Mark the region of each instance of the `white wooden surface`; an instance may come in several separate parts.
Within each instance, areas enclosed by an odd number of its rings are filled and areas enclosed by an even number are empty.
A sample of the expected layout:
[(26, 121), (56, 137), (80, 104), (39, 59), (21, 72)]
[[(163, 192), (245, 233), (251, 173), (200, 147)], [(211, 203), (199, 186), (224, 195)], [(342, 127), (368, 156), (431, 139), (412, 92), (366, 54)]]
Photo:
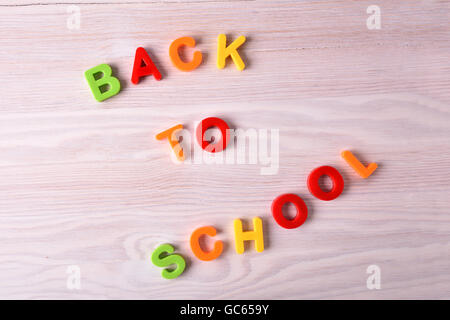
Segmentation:
[[(450, 67), (450, 1), (163, 1), (102, 1), (81, 3), (81, 29), (67, 30), (67, 5), (56, 1), (4, 1), (0, 1), (0, 240), (0, 297), (69, 299), (236, 298), (292, 299), (319, 298), (450, 298), (450, 125)], [(170, 161), (168, 145), (154, 140), (154, 134), (180, 122), (192, 129), (193, 123), (207, 116), (222, 116), (235, 128), (280, 129), (280, 167), (277, 175), (260, 176), (260, 165), (175, 165)], [(284, 230), (271, 219), (270, 204), (276, 196), (289, 191), (304, 197), (312, 214), (300, 229)], [(337, 200), (327, 203), (314, 199), (307, 190), (306, 177), (313, 168), (326, 164), (336, 166), (344, 176), (347, 189)], [(259, 216), (264, 220), (266, 250), (258, 255), (253, 249), (240, 256), (233, 252), (232, 219)], [(84, 80), (84, 71), (101, 63), (111, 63), (124, 88), (118, 96), (99, 104), (94, 100)], [(197, 261), (188, 248), (189, 234), (197, 227), (212, 224), (218, 228), (227, 248), (219, 259), (209, 263)], [(206, 59), (195, 72), (183, 73), (172, 67), (167, 53), (171, 40), (184, 35), (194, 36)], [(186, 272), (174, 281), (163, 280), (148, 258), (156, 245), (166, 242), (174, 244), (189, 263)], [(220, 33), (249, 37), (241, 52), (248, 67), (241, 73), (231, 64), (221, 71), (215, 67), (216, 36)], [(146, 80), (136, 87), (129, 82), (135, 49), (140, 45), (146, 47), (163, 73), (163, 81)], [(366, 162), (375, 161), (380, 167), (367, 181), (360, 178), (340, 159), (339, 152), (346, 148), (353, 150)], [(382, 30), (368, 30), (366, 8), (374, 3), (381, 7)], [(381, 268), (381, 290), (366, 289), (366, 268), (374, 263)], [(67, 266), (78, 265), (81, 270), (81, 290), (67, 290)]]

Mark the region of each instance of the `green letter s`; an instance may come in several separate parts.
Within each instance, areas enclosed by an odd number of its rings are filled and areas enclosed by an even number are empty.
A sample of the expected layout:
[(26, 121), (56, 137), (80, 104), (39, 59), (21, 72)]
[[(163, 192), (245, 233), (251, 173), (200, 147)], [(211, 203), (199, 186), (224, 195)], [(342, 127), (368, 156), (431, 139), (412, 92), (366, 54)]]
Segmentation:
[[(186, 265), (185, 261), (183, 257), (177, 254), (169, 254), (174, 252), (174, 247), (169, 244), (164, 244), (156, 248), (152, 255), (151, 260), (154, 265), (160, 267), (167, 267), (173, 264), (177, 265), (175, 269), (171, 269), (167, 268), (162, 270), (162, 277), (168, 279), (172, 279), (176, 278), (181, 275), (184, 271)], [(164, 253), (165, 255), (161, 257)]]

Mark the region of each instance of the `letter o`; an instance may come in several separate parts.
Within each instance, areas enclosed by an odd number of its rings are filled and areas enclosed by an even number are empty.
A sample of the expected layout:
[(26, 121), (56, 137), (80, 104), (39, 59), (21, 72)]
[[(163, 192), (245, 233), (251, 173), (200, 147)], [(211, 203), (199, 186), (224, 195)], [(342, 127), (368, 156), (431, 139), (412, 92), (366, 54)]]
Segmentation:
[[(279, 196), (273, 201), (272, 206), (272, 214), (276, 222), (282, 227), (288, 229), (293, 229), (298, 227), (302, 225), (306, 221), (308, 213), (308, 209), (304, 201), (298, 196), (294, 194), (284, 194)], [(297, 212), (296, 216), (292, 219), (287, 219), (283, 214), (283, 205), (289, 202), (296, 206)]]
[[(307, 182), (308, 188), (311, 193), (317, 198), (321, 200), (328, 201), (336, 199), (342, 192), (344, 188), (344, 182), (343, 178), (339, 172), (334, 168), (330, 166), (322, 166), (313, 170), (308, 177)], [(325, 175), (329, 176), (333, 183), (333, 188), (328, 192), (323, 191), (320, 187), (318, 181), (320, 177)]]
[[(226, 147), (229, 141), (230, 135), (229, 131), (229, 127), (225, 121), (219, 118), (215, 117), (208, 117), (210, 118), (203, 119), (197, 127), (196, 132), (197, 141), (202, 148), (206, 151), (213, 153), (223, 151)], [(213, 127), (217, 127), (221, 132), (221, 139), (217, 142), (212, 144), (208, 141), (203, 140), (204, 134), (208, 129)]]

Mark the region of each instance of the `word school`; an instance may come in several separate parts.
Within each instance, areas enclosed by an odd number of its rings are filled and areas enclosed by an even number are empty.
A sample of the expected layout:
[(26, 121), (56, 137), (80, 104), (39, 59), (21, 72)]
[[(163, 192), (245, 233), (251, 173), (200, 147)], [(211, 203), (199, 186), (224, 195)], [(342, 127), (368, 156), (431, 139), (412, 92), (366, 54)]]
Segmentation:
[[(282, 194), (273, 200), (271, 208), (273, 218), (280, 227), (287, 229), (294, 229), (299, 227), (306, 221), (308, 214), (308, 209), (302, 198), (295, 194)], [(344, 189), (344, 180), (338, 170), (330, 166), (322, 166), (313, 170), (309, 175), (307, 179), (307, 186), (311, 194), (317, 198), (324, 201), (330, 201), (335, 199), (340, 196)], [(184, 272), (186, 265), (185, 259), (180, 254), (174, 254), (174, 247), (170, 244), (162, 244), (155, 249), (151, 257), (152, 262), (155, 266), (163, 268), (162, 273), (162, 277), (168, 279), (173, 279), (178, 277)], [(235, 250), (238, 254), (244, 254), (244, 241), (254, 241), (256, 251), (260, 252), (264, 251), (263, 223), (261, 217), (253, 217), (253, 231), (244, 231), (242, 222), (239, 218), (234, 220)], [(202, 226), (193, 231), (190, 237), (190, 248), (195, 257), (202, 261), (210, 261), (218, 258), (222, 253), (224, 246), (223, 242), (219, 240), (214, 242), (213, 249), (207, 252), (201, 247), (200, 240), (203, 236), (215, 237), (217, 233), (216, 227), (210, 226)], [(377, 168), (377, 163), (370, 163), (366, 168), (350, 151), (346, 150), (341, 153), (342, 158), (363, 178), (368, 178)], [(288, 203), (292, 203), (296, 209), (296, 216), (292, 219), (287, 219), (283, 213), (283, 206)], [(323, 176), (327, 176), (332, 180), (333, 186), (330, 191), (323, 191), (319, 184), (319, 179)], [(222, 138), (218, 145), (221, 145), (219, 150), (215, 149), (214, 152), (225, 149), (226, 145)], [(202, 145), (203, 149), (207, 149), (208, 145)]]
[[(85, 71), (85, 78), (96, 100), (100, 102), (117, 95), (120, 91), (121, 87), (119, 79), (113, 76), (111, 67), (106, 64), (102, 64)], [(195, 40), (191, 37), (186, 36), (177, 39), (172, 42), (169, 48), (169, 56), (174, 66), (181, 71), (188, 72), (196, 69), (202, 63), (203, 57), (201, 51), (194, 51), (192, 60), (188, 62), (182, 60), (179, 54), (180, 49), (185, 46), (190, 47), (195, 47)], [(230, 57), (239, 71), (244, 70), (245, 65), (237, 50), (246, 40), (245, 36), (240, 36), (229, 45), (226, 45), (227, 39), (225, 34), (218, 35), (217, 52), (217, 68), (222, 69), (226, 66), (226, 58)], [(137, 85), (142, 77), (150, 76), (151, 74), (157, 82), (162, 79), (162, 75), (144, 48), (140, 47), (136, 51), (131, 80), (133, 84)]]

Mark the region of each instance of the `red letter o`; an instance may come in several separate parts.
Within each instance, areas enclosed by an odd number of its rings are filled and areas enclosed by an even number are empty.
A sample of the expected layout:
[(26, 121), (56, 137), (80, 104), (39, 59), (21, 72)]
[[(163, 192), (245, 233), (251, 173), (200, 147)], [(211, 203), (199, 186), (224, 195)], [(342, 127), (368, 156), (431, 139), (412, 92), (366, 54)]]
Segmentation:
[[(230, 134), (228, 125), (225, 121), (219, 118), (214, 117), (210, 117), (201, 121), (196, 130), (197, 141), (202, 148), (207, 151), (213, 153), (223, 151), (226, 147), (228, 143)], [(221, 132), (221, 138), (217, 143), (212, 144), (208, 141), (203, 140), (204, 134), (208, 129), (213, 127), (217, 127)]]
[[(302, 199), (298, 196), (294, 194), (284, 194), (279, 196), (273, 201), (272, 206), (272, 213), (275, 220), (281, 227), (288, 229), (293, 229), (298, 227), (302, 225), (306, 221), (308, 213), (308, 209), (306, 205)], [(294, 219), (288, 220), (283, 214), (282, 209), (284, 205), (289, 202), (293, 203), (297, 209), (297, 213)]]
[[(313, 170), (308, 177), (307, 185), (310, 192), (317, 198), (321, 200), (328, 201), (336, 199), (342, 192), (344, 188), (344, 181), (341, 175), (335, 168), (328, 166), (322, 166)], [(318, 183), (319, 178), (324, 175), (329, 176), (333, 183), (333, 187), (331, 191), (327, 192), (323, 191), (320, 187)]]

